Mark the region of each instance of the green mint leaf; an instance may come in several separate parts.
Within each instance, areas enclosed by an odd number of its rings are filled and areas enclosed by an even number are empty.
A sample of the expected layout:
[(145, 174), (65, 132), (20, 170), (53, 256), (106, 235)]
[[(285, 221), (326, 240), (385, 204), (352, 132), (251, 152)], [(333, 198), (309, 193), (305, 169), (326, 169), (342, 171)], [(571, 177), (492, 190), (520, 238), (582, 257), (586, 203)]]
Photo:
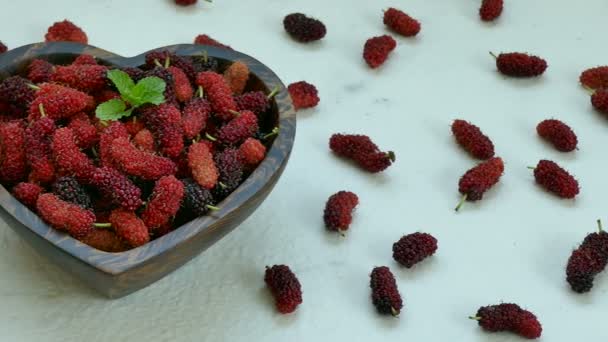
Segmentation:
[(132, 90), (131, 94), (137, 102), (131, 104), (135, 106), (139, 106), (144, 104), (149, 103), (157, 105), (163, 103), (165, 100), (164, 96), (164, 92), (166, 88), (166, 84), (161, 78), (152, 76), (144, 78), (138, 82)]
[(115, 69), (107, 71), (107, 76), (114, 84), (120, 93), (123, 95), (129, 94), (135, 86), (135, 84), (128, 74), (121, 70)]
[(101, 120), (117, 120), (122, 117), (123, 117), (122, 113), (124, 113), (126, 108), (125, 102), (119, 99), (112, 99), (98, 105), (95, 112), (97, 117)]

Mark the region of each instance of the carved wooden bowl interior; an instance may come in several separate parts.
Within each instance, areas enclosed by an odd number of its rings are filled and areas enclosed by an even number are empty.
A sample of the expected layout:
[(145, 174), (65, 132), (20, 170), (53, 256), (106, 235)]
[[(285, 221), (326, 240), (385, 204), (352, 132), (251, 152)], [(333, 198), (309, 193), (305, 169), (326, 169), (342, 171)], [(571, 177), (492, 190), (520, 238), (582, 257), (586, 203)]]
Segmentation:
[[(147, 286), (178, 268), (220, 239), (246, 219), (268, 195), (284, 170), (294, 143), (296, 124), (295, 112), (285, 86), (273, 71), (257, 60), (239, 52), (208, 46), (184, 44), (164, 47), (154, 50), (168, 50), (180, 55), (188, 56), (201, 55), (206, 52), (209, 57), (215, 58), (224, 66), (238, 59), (247, 64), (251, 74), (246, 90), (262, 90), (268, 93), (277, 86), (280, 90), (272, 102), (272, 107), (266, 121), (259, 123), (265, 132), (278, 125), (280, 131), (271, 144), (265, 159), (234, 192), (217, 205), (220, 209), (206, 216), (200, 217), (181, 226), (172, 232), (135, 249), (119, 253), (107, 253), (91, 247), (49, 226), (34, 213), (14, 198), (6, 188), (0, 185), (0, 217), (38, 252), (109, 298), (121, 297)], [(40, 43), (25, 46), (0, 54), (0, 80), (15, 74), (23, 74), (30, 61), (36, 58), (46, 59), (54, 64), (68, 64), (79, 55), (84, 53), (94, 55), (100, 64), (124, 67), (137, 67), (145, 64), (144, 56), (147, 52), (134, 57), (126, 58), (92, 46), (62, 42), (58, 43)]]

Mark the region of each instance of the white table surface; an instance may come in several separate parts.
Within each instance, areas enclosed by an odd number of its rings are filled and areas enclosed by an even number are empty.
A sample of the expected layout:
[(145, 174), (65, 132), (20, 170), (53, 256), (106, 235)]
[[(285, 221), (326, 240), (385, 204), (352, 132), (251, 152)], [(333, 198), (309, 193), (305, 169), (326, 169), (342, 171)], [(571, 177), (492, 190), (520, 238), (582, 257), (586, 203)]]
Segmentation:
[[(505, 12), (495, 25), (482, 24), (477, 15), (479, 1), (266, 0), (262, 1), (220, 0), (191, 9), (176, 8), (169, 0), (59, 0), (51, 1), (2, 1), (0, 39), (12, 47), (42, 40), (49, 24), (68, 17), (87, 32), (90, 44), (127, 56), (163, 45), (191, 42), (197, 33), (206, 33), (268, 64), (287, 84), (304, 79), (318, 86), (322, 100), (317, 108), (298, 113), (298, 134), (291, 161), (276, 188), (258, 210), (235, 231), (181, 269), (149, 287), (120, 300), (104, 300), (42, 258), (0, 221), (0, 341), (497, 341), (516, 341), (520, 338), (507, 334), (485, 334), (468, 318), (479, 306), (514, 301), (536, 313), (544, 326), (542, 341), (606, 341), (608, 275), (599, 276), (591, 293), (579, 296), (568, 289), (564, 269), (568, 256), (601, 217), (608, 223), (606, 207), (608, 120), (592, 110), (587, 93), (577, 83), (579, 72), (589, 67), (608, 63), (608, 46), (606, 42), (608, 1), (588, 0), (583, 3), (561, 0), (507, 0)], [(452, 210), (458, 200), (457, 183), (461, 174), (476, 163), (454, 144), (448, 126), (455, 117), (473, 121), (492, 138), (507, 167), (502, 180), (479, 204), (468, 204), (457, 214)], [(382, 148), (396, 151), (398, 161), (383, 174), (369, 175), (334, 157), (326, 147), (332, 132), (368, 133)], [(360, 54), (366, 38), (387, 33), (381, 21), (382, 9), (395, 4), (421, 20), (422, 30), (416, 39), (397, 38), (398, 47), (384, 66), (374, 72), (365, 66)], [(302, 282), (304, 302), (294, 315), (277, 315), (263, 282), (264, 266), (279, 263), (289, 264)], [(577, 176), (583, 189), (575, 201), (560, 200), (537, 188), (527, 167), (542, 158), (553, 159)], [(370, 301), (369, 272), (378, 264), (392, 267), (406, 306), (399, 319), (378, 316)], [(439, 239), (439, 253), (413, 270), (400, 269), (391, 258), (391, 246), (401, 235), (419, 230), (434, 234)], [(549, 67), (544, 77), (531, 80), (508, 80), (497, 73), (488, 51), (528, 51), (548, 59)], [(344, 188), (358, 193), (361, 203), (345, 240), (324, 230), (321, 213), (328, 196)], [(290, 40), (282, 29), (282, 16), (298, 10), (324, 20), (329, 32), (322, 42), (303, 46)], [(540, 120), (552, 117), (563, 119), (579, 134), (580, 151), (561, 155), (537, 138), (534, 127)]]

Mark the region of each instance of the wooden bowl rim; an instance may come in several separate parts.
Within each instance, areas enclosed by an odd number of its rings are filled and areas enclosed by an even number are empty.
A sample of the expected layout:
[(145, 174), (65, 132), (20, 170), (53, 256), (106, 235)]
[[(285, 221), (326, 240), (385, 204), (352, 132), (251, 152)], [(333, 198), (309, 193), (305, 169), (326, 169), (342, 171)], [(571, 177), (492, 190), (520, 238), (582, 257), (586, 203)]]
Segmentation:
[(124, 57), (91, 45), (68, 42), (52, 42), (31, 44), (10, 50), (0, 56), (0, 80), (15, 73), (16, 65), (23, 65), (35, 58), (43, 58), (55, 55), (65, 55), (90, 54), (103, 62), (123, 67), (136, 67), (144, 64), (146, 53), (158, 50), (168, 50), (180, 55), (188, 56), (201, 55), (206, 52), (209, 57), (230, 61), (240, 60), (248, 65), (250, 72), (259, 78), (268, 90), (278, 87), (279, 91), (275, 97), (279, 118), (279, 132), (265, 158), (262, 162), (236, 190), (220, 203), (220, 209), (210, 215), (200, 217), (185, 224), (168, 234), (139, 247), (121, 253), (109, 253), (95, 249), (47, 225), (38, 215), (16, 200), (4, 186), (0, 184), (0, 206), (18, 221), (32, 231), (60, 250), (101, 271), (113, 275), (118, 275), (161, 255), (200, 233), (222, 228), (222, 224), (215, 224), (222, 218), (232, 214), (252, 199), (287, 161), (294, 143), (296, 128), (296, 115), (286, 87), (273, 71), (255, 58), (237, 51), (207, 45), (179, 44), (156, 48), (132, 57)]

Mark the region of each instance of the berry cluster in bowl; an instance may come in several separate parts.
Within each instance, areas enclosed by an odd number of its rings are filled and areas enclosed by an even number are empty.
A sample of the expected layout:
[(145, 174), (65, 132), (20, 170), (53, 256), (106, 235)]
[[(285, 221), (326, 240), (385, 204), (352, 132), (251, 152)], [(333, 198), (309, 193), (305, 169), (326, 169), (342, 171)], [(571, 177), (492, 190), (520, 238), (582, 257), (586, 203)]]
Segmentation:
[(263, 160), (278, 131), (273, 98), (278, 89), (264, 91), (251, 89), (256, 77), (244, 62), (223, 63), (204, 54), (197, 56), (182, 56), (164, 50), (147, 53), (143, 66), (121, 68), (105, 65), (90, 55), (82, 54), (66, 65), (56, 65), (44, 59), (32, 60), (23, 73), (6, 78), (0, 84), (0, 182), (20, 201), (50, 225), (99, 250), (110, 252), (120, 252), (143, 245), (202, 215), (210, 215), (230, 193), (234, 191)]

